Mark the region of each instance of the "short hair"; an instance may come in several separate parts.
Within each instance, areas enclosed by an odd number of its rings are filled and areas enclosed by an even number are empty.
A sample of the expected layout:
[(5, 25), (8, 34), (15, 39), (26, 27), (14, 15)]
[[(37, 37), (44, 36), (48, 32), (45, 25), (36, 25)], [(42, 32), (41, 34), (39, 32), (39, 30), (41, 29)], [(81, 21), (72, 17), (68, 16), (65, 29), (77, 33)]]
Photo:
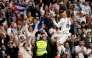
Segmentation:
[(82, 38), (79, 42), (83, 41), (84, 43), (84, 40)]
[(77, 31), (80, 29), (82, 28), (78, 28)]
[(61, 10), (60, 9), (59, 13), (63, 13), (65, 11)]
[(85, 24), (84, 20), (83, 22), (82, 20), (81, 24)]

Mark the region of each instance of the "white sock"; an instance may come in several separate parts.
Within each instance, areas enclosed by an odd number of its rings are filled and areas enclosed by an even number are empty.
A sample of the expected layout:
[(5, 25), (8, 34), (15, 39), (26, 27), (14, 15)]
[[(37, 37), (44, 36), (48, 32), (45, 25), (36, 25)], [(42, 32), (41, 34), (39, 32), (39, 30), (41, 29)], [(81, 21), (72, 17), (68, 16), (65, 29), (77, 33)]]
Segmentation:
[(65, 52), (65, 48), (62, 44), (61, 46), (61, 50), (64, 52)]
[(58, 51), (57, 55), (60, 56), (61, 52), (61, 47), (60, 45), (57, 49), (57, 53)]
[(61, 54), (61, 49), (64, 53), (65, 51), (65, 49), (63, 45), (62, 45), (58, 47), (57, 50), (58, 54), (57, 52), (57, 56), (60, 56)]

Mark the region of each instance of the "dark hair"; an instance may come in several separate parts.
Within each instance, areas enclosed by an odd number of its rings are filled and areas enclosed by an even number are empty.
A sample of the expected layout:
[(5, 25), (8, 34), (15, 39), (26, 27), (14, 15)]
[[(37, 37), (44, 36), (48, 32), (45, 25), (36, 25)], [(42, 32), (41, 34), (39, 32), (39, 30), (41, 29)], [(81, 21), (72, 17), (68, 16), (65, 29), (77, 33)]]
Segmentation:
[(84, 20), (83, 22), (82, 20), (81, 24), (85, 24)]
[(27, 42), (23, 43), (23, 47), (24, 47), (26, 43)]
[(70, 44), (67, 40), (64, 44), (65, 47), (67, 42), (68, 43), (70, 48)]
[(59, 13), (63, 13), (65, 11), (61, 10), (60, 9)]
[(48, 5), (44, 5), (43, 9), (44, 11), (46, 6), (50, 7)]
[(82, 28), (78, 28), (77, 31), (80, 29)]
[(26, 13), (27, 17), (29, 13), (33, 14), (30, 12), (32, 11), (29, 11)]
[(79, 42), (84, 41), (82, 38)]

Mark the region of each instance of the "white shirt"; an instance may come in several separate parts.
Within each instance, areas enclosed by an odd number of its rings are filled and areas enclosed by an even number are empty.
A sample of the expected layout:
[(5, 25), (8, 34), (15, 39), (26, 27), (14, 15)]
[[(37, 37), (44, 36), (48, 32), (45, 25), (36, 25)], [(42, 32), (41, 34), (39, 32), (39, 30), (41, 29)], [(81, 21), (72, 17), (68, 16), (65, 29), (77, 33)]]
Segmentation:
[(35, 38), (35, 32), (33, 31), (34, 32), (29, 32), (27, 25), (26, 23), (25, 28), (25, 29), (27, 36), (31, 36), (31, 37)]
[[(80, 46), (75, 46), (75, 51), (81, 51), (82, 49)], [(81, 52), (78, 54), (79, 58), (84, 58), (84, 56), (82, 52)], [(83, 47), (84, 51), (85, 49), (87, 51), (86, 47)]]
[(55, 39), (55, 37), (56, 37), (60, 38), (61, 36), (61, 34), (55, 33), (54, 33), (51, 38), (51, 39)]
[(75, 9), (74, 9), (78, 14), (80, 10), (80, 9), (78, 5), (76, 3), (75, 5)]
[[(88, 49), (87, 52), (88, 55), (92, 50), (92, 49)], [(88, 57), (88, 58), (92, 58), (92, 54), (91, 53)]]
[(24, 48), (25, 47), (21, 47), (19, 50), (19, 54), (20, 52), (23, 58), (32, 58), (31, 53), (32, 53), (31, 48), (32, 47), (28, 47), (28, 51), (29, 49), (28, 53)]
[(15, 28), (11, 28), (11, 27), (7, 29), (7, 34), (10, 35), (11, 35), (11, 29), (13, 32), (15, 36), (17, 34), (17, 30)]
[(2, 39), (2, 43), (4, 44), (4, 39)]
[[(58, 28), (61, 27), (61, 32), (64, 32), (69, 33), (71, 22), (69, 18), (64, 18), (60, 19), (60, 22), (56, 23), (56, 21), (53, 21), (54, 23)], [(69, 24), (68, 28), (67, 29), (67, 24)]]
[(51, 34), (56, 32), (56, 30), (52, 28), (51, 28), (50, 27), (49, 32)]
[(79, 16), (78, 21), (81, 23), (83, 20), (86, 24), (86, 20), (85, 16), (81, 18)]
[(20, 40), (20, 37), (23, 36), (24, 38), (24, 40), (26, 40), (26, 36), (23, 34), (18, 34), (20, 35), (15, 35), (16, 40)]
[(84, 8), (85, 14), (89, 14), (90, 15), (91, 14), (91, 10), (90, 6), (86, 6), (84, 7), (85, 9)]
[(2, 51), (3, 54), (5, 54), (5, 51)]
[(25, 43), (20, 43), (19, 46), (19, 48), (23, 47), (23, 44)]

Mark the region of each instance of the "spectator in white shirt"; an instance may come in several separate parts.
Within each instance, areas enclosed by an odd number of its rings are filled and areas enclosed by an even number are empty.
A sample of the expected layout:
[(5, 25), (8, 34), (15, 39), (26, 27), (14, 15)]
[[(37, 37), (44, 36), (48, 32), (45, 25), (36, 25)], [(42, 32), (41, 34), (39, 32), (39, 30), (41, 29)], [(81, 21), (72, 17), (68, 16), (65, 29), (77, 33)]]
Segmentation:
[(56, 31), (56, 25), (53, 24), (52, 28), (49, 29), (49, 32), (51, 35), (55, 33)]
[(75, 53), (78, 54), (79, 58), (84, 58), (84, 55), (86, 55), (87, 51), (86, 47), (83, 46), (85, 45), (83, 40), (80, 40), (79, 45), (77, 46), (75, 46)]
[(22, 47), (25, 40), (25, 36), (24, 35), (20, 35), (19, 37), (18, 44), (19, 48)]
[(85, 3), (85, 8), (84, 6), (85, 9), (84, 10), (86, 14), (90, 15), (91, 13), (91, 7), (90, 9), (89, 2), (87, 0)]
[(90, 42), (89, 47), (91, 47), (87, 50), (87, 54), (88, 58), (92, 58), (92, 42)]
[(7, 30), (7, 34), (10, 35), (11, 35), (12, 32), (14, 36), (17, 32), (17, 30), (15, 28), (15, 23), (13, 22), (11, 22), (10, 26)]
[(86, 24), (86, 19), (84, 15), (85, 15), (85, 12), (83, 11), (81, 11), (79, 17), (78, 19), (77, 17), (77, 22), (78, 20), (79, 24), (82, 24), (80, 23), (84, 21)]
[(78, 2), (76, 2), (74, 6), (74, 14), (75, 16), (78, 12), (79, 14), (80, 8), (78, 4)]
[(32, 58), (32, 54), (33, 56), (31, 49), (31, 44), (28, 48), (27, 42), (24, 42), (23, 47), (22, 46), (19, 50), (19, 54), (20, 52), (22, 56), (24, 58)]

